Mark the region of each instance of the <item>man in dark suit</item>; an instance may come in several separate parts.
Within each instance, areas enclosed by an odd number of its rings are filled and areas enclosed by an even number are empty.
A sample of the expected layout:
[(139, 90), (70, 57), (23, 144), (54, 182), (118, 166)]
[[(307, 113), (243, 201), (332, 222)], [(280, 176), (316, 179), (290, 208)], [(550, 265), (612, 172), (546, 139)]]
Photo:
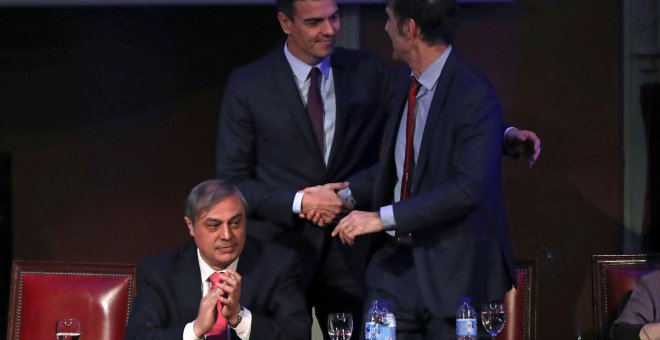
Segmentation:
[(455, 315), (461, 296), (472, 296), (473, 306), (479, 309), (482, 303), (501, 300), (515, 282), (513, 256), (501, 185), (502, 118), (497, 96), (488, 81), (475, 69), (466, 63), (452, 47), (451, 42), (458, 6), (454, 0), (390, 0), (386, 9), (388, 20), (385, 28), (392, 42), (394, 58), (405, 61), (409, 67), (404, 69), (397, 86), (396, 111), (391, 114), (385, 131), (383, 160), (361, 179), (351, 179), (351, 190), (357, 202), (372, 200), (376, 212), (354, 211), (340, 221), (333, 233), (349, 245), (358, 240), (357, 235), (378, 233), (384, 237), (383, 244), (373, 256), (366, 274), (368, 298), (391, 300), (397, 320), (397, 339), (455, 339)]
[[(288, 39), (278, 50), (262, 59), (234, 71), (228, 82), (221, 109), (217, 148), (217, 177), (228, 179), (244, 193), (250, 206), (248, 233), (258, 238), (277, 241), (297, 250), (304, 262), (303, 272), (310, 305), (314, 306), (321, 326), (325, 331), (328, 312), (353, 312), (356, 324), (360, 324), (364, 290), (363, 273), (366, 266), (368, 240), (362, 240), (354, 248), (346, 247), (329, 236), (331, 230), (313, 224), (299, 218), (298, 213), (319, 212), (324, 216), (320, 224), (332, 222), (336, 215), (350, 206), (335, 194), (345, 185), (340, 184), (323, 187), (319, 190), (303, 192), (304, 188), (323, 183), (341, 181), (373, 164), (378, 158), (381, 135), (385, 120), (384, 107), (389, 96), (390, 70), (374, 53), (334, 47), (339, 27), (338, 8), (334, 0), (296, 1), (277, 1), (279, 22)], [(317, 67), (321, 73), (318, 88), (323, 104), (322, 135), (316, 133), (307, 108), (312, 85), (310, 72)]]
[(247, 203), (238, 189), (220, 180), (210, 180), (202, 183), (195, 187), (188, 196), (185, 221), (194, 240), (178, 249), (146, 258), (138, 266), (137, 295), (127, 325), (126, 339), (308, 339), (311, 320), (299, 283), (300, 275), (300, 262), (296, 254), (290, 250), (277, 246), (264, 244), (246, 237), (245, 227)]

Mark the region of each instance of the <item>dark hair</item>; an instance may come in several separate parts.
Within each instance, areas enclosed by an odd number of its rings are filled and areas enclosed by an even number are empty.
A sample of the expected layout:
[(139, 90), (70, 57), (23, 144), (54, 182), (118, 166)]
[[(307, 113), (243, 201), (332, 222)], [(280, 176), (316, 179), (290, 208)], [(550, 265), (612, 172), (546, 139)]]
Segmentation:
[(293, 5), (295, 1), (300, 1), (298, 0), (276, 0), (276, 6), (277, 10), (285, 14), (289, 19), (293, 21), (295, 12), (294, 6)]
[(226, 199), (233, 196), (238, 197), (241, 201), (246, 212), (248, 208), (246, 199), (240, 191), (234, 186), (222, 180), (207, 180), (194, 187), (189, 194), (186, 202), (185, 215), (187, 217), (194, 223), (196, 217), (208, 211), (217, 204)]
[(388, 5), (392, 10), (398, 21), (398, 28), (401, 33), (402, 27), (407, 19), (413, 19), (420, 29), (422, 38), (425, 41), (433, 44), (443, 42), (447, 44), (452, 43), (453, 37), (458, 21), (458, 6), (456, 0), (388, 0)]

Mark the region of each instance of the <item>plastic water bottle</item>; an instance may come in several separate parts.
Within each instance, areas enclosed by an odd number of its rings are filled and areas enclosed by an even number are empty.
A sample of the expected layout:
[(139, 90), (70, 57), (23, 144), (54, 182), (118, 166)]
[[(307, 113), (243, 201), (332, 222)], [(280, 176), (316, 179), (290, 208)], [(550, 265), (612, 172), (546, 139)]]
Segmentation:
[(385, 310), (385, 318), (383, 323), (380, 329), (380, 335), (379, 340), (396, 340), (396, 319), (393, 312), (388, 304)]
[(378, 301), (373, 301), (370, 308), (365, 316), (365, 340), (377, 340), (377, 325), (381, 323), (381, 314), (378, 309)]
[(365, 318), (365, 340), (396, 340), (396, 319), (389, 303), (390, 302), (379, 300), (374, 300)]
[(461, 298), (461, 303), (457, 310), (456, 319), (456, 334), (458, 340), (477, 340), (477, 316), (475, 311), (471, 305), (471, 297), (465, 296)]

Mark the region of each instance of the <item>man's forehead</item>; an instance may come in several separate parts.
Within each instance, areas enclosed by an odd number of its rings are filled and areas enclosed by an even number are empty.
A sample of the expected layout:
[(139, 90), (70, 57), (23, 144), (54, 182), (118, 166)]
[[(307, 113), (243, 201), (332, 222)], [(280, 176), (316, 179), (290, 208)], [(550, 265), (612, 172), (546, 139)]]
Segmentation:
[(205, 223), (208, 222), (222, 222), (231, 220), (245, 216), (243, 209), (239, 209), (241, 210), (231, 212), (225, 211), (218, 213), (213, 214), (213, 210), (205, 213), (200, 216), (199, 220)]
[(231, 196), (218, 202), (209, 209), (201, 212), (197, 218), (198, 220), (205, 221), (209, 219), (222, 220), (227, 220), (235, 218), (233, 217), (241, 216), (245, 215), (245, 209), (239, 197), (235, 196)]
[[(294, 15), (304, 19), (315, 17), (322, 17), (331, 15), (338, 12), (336, 1), (332, 0), (298, 0), (293, 3)], [(326, 7), (314, 7), (323, 2), (326, 3), (328, 8), (330, 9), (329, 13), (325, 13), (329, 11), (321, 11), (321, 9), (326, 9)]]

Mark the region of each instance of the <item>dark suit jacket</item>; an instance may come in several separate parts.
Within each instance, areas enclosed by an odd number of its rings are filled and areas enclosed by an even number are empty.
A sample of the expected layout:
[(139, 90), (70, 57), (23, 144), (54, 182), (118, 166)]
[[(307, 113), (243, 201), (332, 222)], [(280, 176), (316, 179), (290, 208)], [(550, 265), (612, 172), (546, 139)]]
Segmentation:
[[(251, 339), (308, 339), (311, 321), (303, 295), (299, 288), (300, 264), (296, 254), (282, 247), (264, 244), (248, 238), (238, 263), (237, 271), (242, 277), (240, 304), (252, 312)], [(138, 267), (137, 294), (129, 319), (125, 339), (181, 339), (185, 325), (195, 319), (198, 313), (199, 304), (202, 297), (199, 266), (195, 243), (191, 241), (181, 248), (144, 259)], [(235, 335), (232, 330), (232, 338), (239, 339)]]
[[(454, 50), (449, 56), (438, 81), (424, 130), (409, 199), (393, 203), (393, 210), (399, 231), (412, 233), (415, 267), (421, 292), (434, 314), (444, 316), (454, 316), (461, 295), (472, 295), (474, 307), (487, 301), (500, 300), (515, 281), (512, 251), (501, 185), (502, 119), (497, 96), (487, 80), (477, 71), (464, 62)], [(351, 189), (358, 200), (367, 198), (373, 191), (374, 209), (392, 204), (394, 187), (397, 179), (394, 156), (395, 141), (410, 81), (410, 69), (405, 68), (400, 76), (396, 92), (395, 107), (385, 131), (382, 166), (376, 167), (359, 179), (351, 179)], [(368, 277), (366, 282), (378, 282), (378, 277)]]
[[(336, 99), (336, 125), (332, 148), (327, 168), (316, 142), (312, 128), (292, 72), (280, 46), (277, 51), (253, 63), (236, 70), (231, 74), (222, 103), (216, 153), (217, 177), (229, 180), (240, 188), (249, 203), (250, 219), (248, 225), (248, 234), (267, 240), (276, 239), (301, 251), (306, 258), (317, 260), (332, 228), (320, 229), (292, 214), (292, 204), (296, 191), (309, 186), (346, 180), (349, 176), (370, 166), (378, 160), (382, 131), (385, 120), (385, 106), (389, 97), (391, 71), (374, 53), (337, 48), (331, 57)], [(353, 260), (348, 263), (355, 266), (354, 272), (362, 272), (365, 266), (364, 243), (352, 248), (345, 247), (344, 252)]]

